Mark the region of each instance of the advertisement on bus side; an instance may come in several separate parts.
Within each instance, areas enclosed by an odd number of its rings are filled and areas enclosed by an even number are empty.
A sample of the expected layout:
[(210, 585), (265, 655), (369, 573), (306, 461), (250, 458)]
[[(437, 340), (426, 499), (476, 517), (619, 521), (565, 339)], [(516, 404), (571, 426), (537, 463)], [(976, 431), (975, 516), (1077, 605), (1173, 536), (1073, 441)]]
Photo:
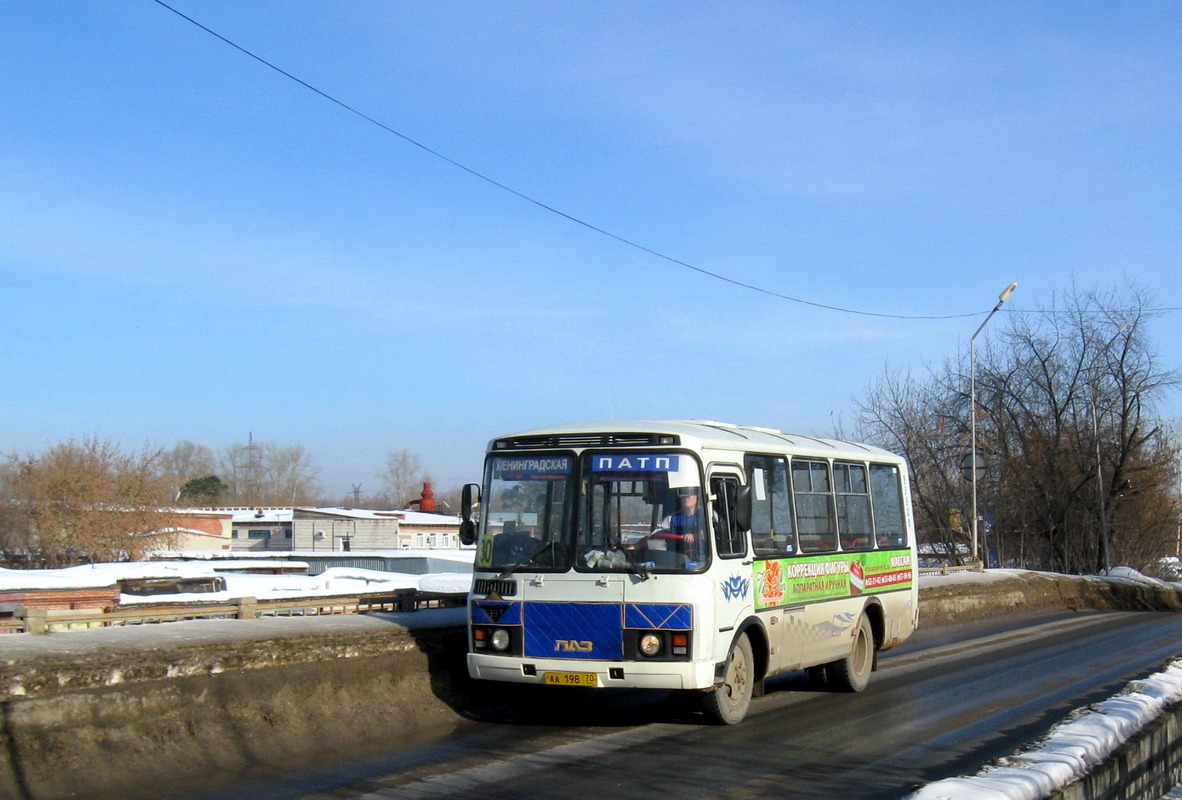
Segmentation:
[(755, 603), (756, 609), (767, 609), (810, 602), (910, 589), (912, 585), (912, 562), (910, 553), (903, 551), (836, 554), (811, 558), (773, 559), (756, 562), (754, 566)]

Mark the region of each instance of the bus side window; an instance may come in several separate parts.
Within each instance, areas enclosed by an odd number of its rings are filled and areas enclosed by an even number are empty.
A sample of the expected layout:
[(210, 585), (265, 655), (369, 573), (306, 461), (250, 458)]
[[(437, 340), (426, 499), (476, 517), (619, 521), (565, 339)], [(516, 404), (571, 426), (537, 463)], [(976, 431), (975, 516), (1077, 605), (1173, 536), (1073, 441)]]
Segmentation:
[(710, 483), (713, 502), (713, 516), (716, 550), (720, 558), (740, 557), (746, 555), (746, 540), (743, 532), (738, 528), (737, 515), (738, 480), (733, 477), (712, 477)]
[(799, 459), (792, 459), (792, 474), (801, 549), (802, 553), (833, 551), (837, 550), (834, 501), (829, 474), (828, 462)]
[(796, 553), (791, 496), (788, 484), (788, 468), (786, 458), (760, 455), (747, 455), (746, 460), (747, 483), (751, 490), (752, 513), (751, 538), (755, 556), (761, 558), (786, 556)]
[(879, 548), (901, 547), (906, 546), (902, 491), (899, 468), (893, 465), (870, 464), (870, 487), (877, 544)]
[(872, 545), (871, 502), (866, 479), (866, 468), (862, 464), (834, 462), (833, 470), (837, 507), (837, 517), (842, 550), (869, 549)]

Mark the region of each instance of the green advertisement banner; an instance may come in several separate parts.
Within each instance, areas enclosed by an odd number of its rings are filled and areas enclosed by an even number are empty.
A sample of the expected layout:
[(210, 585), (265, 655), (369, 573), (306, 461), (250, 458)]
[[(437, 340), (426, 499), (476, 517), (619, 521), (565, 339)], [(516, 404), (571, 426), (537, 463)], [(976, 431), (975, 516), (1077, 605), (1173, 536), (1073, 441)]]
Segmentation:
[(912, 557), (910, 552), (896, 550), (821, 556), (803, 559), (799, 558), (758, 561), (754, 564), (755, 609), (765, 609), (823, 600), (909, 589), (912, 584)]

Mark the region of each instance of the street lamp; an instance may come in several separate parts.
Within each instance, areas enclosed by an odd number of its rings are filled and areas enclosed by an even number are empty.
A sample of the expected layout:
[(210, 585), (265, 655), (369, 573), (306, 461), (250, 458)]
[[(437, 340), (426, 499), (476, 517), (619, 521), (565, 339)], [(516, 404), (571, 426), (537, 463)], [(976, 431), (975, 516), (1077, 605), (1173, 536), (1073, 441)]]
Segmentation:
[[(977, 474), (979, 470), (976, 448), (976, 401), (975, 378), (975, 340), (993, 316), (1011, 296), (1019, 284), (1015, 282), (1010, 284), (1000, 293), (998, 302), (970, 339), (970, 403), (971, 469), (972, 501), (971, 539), (972, 554), (975, 559), (978, 555), (978, 521), (977, 498)], [(987, 554), (982, 563), (987, 567)]]

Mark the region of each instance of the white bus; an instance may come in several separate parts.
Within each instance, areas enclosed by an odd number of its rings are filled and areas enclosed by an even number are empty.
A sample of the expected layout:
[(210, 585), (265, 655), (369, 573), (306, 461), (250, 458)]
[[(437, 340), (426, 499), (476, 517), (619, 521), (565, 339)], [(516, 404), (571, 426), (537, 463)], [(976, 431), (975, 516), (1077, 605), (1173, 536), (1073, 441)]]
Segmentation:
[(469, 608), (469, 673), (475, 679), (570, 686), (700, 690), (707, 714), (724, 724), (740, 722), (768, 676), (808, 668), (814, 677), (844, 691), (862, 691), (877, 665), (877, 654), (906, 640), (919, 623), (917, 565), (906, 466), (901, 458), (879, 448), (716, 422), (688, 421), (606, 422), (533, 430), (492, 440), (487, 453), (483, 486), (464, 486), (461, 539), (478, 545)]

